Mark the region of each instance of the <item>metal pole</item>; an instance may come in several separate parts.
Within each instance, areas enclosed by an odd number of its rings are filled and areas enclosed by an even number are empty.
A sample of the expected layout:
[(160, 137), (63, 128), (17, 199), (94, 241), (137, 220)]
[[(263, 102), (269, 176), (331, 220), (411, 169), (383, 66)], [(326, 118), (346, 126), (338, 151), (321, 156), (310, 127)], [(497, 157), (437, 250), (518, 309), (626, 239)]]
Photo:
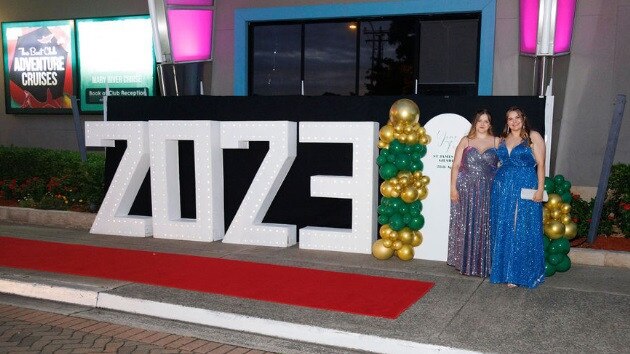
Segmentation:
[(597, 232), (607, 190), (608, 182), (614, 158), (615, 151), (617, 146), (618, 138), (621, 127), (626, 100), (626, 96), (624, 95), (618, 94), (615, 100), (615, 110), (613, 115), (603, 162), (594, 206), (587, 241), (588, 243), (592, 244), (595, 240), (597, 236)]
[(80, 118), (78, 105), (78, 101), (76, 96), (71, 96), (71, 101), (75, 131), (77, 139), (80, 155), (83, 162), (87, 162), (87, 156), (85, 143), (85, 139), (83, 129)]

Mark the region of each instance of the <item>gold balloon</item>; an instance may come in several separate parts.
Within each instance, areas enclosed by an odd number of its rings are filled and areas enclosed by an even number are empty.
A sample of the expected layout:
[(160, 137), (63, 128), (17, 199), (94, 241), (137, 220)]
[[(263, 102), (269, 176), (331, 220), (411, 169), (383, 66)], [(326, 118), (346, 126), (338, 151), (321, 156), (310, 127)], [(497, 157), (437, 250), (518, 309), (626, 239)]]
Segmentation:
[(383, 196), (388, 197), (389, 197), (394, 189), (394, 188), (389, 181), (388, 182), (387, 180), (380, 184), (380, 191)]
[(422, 176), (421, 179), (422, 184), (426, 186), (427, 185), (430, 183), (430, 177), (425, 175), (426, 176)]
[(398, 99), (391, 107), (389, 113), (389, 117), (391, 121), (395, 124), (399, 124), (401, 123), (407, 125), (418, 122), (419, 120), (420, 111), (419, 108), (415, 102), (409, 99)]
[(413, 187), (406, 187), (402, 192), (400, 196), (402, 200), (406, 203), (411, 203), (418, 199), (419, 195), (419, 190)]
[(414, 133), (409, 133), (407, 137), (408, 139), (407, 143), (409, 144), (413, 144), (417, 142), (419, 138), (418, 134)]
[(547, 204), (546, 202), (546, 206), (550, 209), (553, 210), (558, 208), (562, 202), (562, 199), (560, 195), (556, 194), (549, 194)]
[(561, 215), (562, 217), (562, 213), (559, 209), (555, 209), (551, 211), (550, 216), (555, 220), (560, 220)]
[(382, 149), (387, 148), (388, 148), (388, 144), (385, 142), (381, 140), (379, 140), (378, 144), (378, 148)]
[(413, 240), (413, 232), (407, 226), (399, 231), (399, 237), (400, 241), (404, 244), (411, 244), (412, 238)]
[(400, 135), (404, 132), (404, 126), (399, 124), (395, 124), (393, 128), (394, 128), (395, 133), (394, 136), (395, 138), (401, 140), (399, 139)]
[(401, 178), (405, 178), (409, 179), (413, 178), (414, 174), (412, 172), (408, 171), (400, 171), (399, 173), (398, 171), (397, 177)]
[(423, 239), (422, 235), (420, 231), (414, 231), (413, 234), (411, 245), (411, 246), (416, 247), (420, 245), (422, 243)]
[(422, 200), (423, 200), (428, 196), (428, 192), (427, 188), (423, 186), (424, 187), (420, 187), (422, 188), (417, 189), (418, 193), (418, 195), (417, 199)]
[(571, 216), (567, 214), (565, 214), (561, 216), (560, 220), (565, 226), (572, 221)]
[(423, 135), (418, 138), (418, 142), (423, 145), (427, 145), (429, 143), (429, 139), (427, 135)]
[(381, 226), (379, 230), (379, 236), (384, 239), (388, 238), (391, 231), (393, 231), (389, 225), (390, 224), (385, 224)]
[(398, 239), (398, 235), (399, 236), (397, 231), (391, 230), (393, 231), (390, 231), (389, 235), (389, 239), (393, 241), (396, 241)]
[(388, 259), (392, 257), (394, 253), (394, 250), (385, 246), (382, 239), (378, 239), (372, 246), (372, 252), (373, 256), (377, 258), (377, 259), (384, 260)]
[(404, 128), (404, 132), (408, 134), (412, 132), (413, 130), (413, 126), (411, 125), (406, 126)]
[(389, 239), (384, 239), (383, 241), (383, 245), (388, 248), (391, 248), (393, 242)]
[(431, 136), (427, 135), (425, 135), (427, 143), (423, 145), (428, 145), (431, 141)]
[(379, 136), (381, 140), (387, 143), (391, 142), (394, 138), (394, 128), (390, 125), (386, 125), (381, 128), (379, 132)]
[(396, 250), (395, 255), (400, 259), (406, 261), (413, 259), (414, 255), (414, 250), (412, 246), (410, 245), (403, 245), (400, 249)]
[(551, 219), (550, 218), (550, 210), (548, 208), (544, 207), (542, 209), (542, 213), (543, 221)]
[(397, 240), (393, 242), (392, 247), (395, 250), (399, 250), (403, 245), (402, 241), (398, 240)]
[(424, 127), (420, 126), (419, 127), (417, 130), (418, 135), (420, 136), (424, 136), (426, 133), (426, 129)]
[(558, 239), (564, 236), (565, 232), (565, 225), (558, 221), (553, 220), (555, 221), (550, 221), (548, 224), (544, 225), (544, 233), (551, 239)]
[(569, 214), (571, 210), (571, 205), (568, 203), (563, 203), (560, 205), (560, 209), (563, 214)]
[(570, 240), (574, 238), (577, 234), (577, 226), (576, 224), (571, 222), (565, 225), (565, 230), (564, 237)]

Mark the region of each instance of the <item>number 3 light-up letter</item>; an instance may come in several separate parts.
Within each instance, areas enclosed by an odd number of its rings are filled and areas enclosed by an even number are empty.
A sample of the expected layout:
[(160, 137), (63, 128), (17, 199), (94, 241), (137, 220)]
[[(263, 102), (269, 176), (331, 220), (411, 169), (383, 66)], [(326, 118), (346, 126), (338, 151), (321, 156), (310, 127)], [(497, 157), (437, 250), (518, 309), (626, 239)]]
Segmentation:
[(300, 122), (300, 142), (317, 143), (352, 143), (353, 147), (352, 170), (352, 176), (311, 176), (311, 196), (322, 197), (352, 199), (352, 229), (344, 229), (317, 227), (310, 226), (300, 229), (300, 248), (322, 250), (327, 250), (371, 254), (371, 246), (376, 237), (376, 210), (377, 196), (376, 187), (377, 177), (376, 163), (378, 127), (378, 123), (374, 122)]

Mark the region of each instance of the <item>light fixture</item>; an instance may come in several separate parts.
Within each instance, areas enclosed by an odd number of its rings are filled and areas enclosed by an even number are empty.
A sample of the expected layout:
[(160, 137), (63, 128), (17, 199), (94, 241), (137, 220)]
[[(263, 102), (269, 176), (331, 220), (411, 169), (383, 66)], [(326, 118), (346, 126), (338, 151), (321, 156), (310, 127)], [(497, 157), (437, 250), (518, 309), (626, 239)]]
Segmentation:
[(525, 55), (544, 56), (556, 56), (570, 53), (573, 26), (576, 6), (576, 0), (520, 0), (520, 52)]
[(212, 32), (214, 5), (214, 0), (148, 0), (150, 16), (152, 21), (154, 35), (156, 62), (161, 63), (177, 63), (210, 60), (212, 55)]

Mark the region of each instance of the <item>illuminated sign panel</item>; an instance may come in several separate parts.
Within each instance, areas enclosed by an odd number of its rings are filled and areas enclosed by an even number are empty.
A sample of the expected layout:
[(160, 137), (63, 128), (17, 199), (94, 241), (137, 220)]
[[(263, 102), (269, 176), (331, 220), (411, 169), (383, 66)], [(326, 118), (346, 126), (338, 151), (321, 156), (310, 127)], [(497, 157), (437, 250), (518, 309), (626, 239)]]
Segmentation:
[(154, 95), (155, 83), (155, 60), (153, 54), (152, 29), (149, 16), (135, 16), (133, 17), (89, 19), (76, 20), (78, 48), (80, 86), (80, 109), (85, 112), (99, 112), (103, 110), (103, 97), (109, 89), (109, 96), (149, 96)]
[(69, 113), (71, 109), (71, 102), (70, 97), (75, 94), (74, 87), (75, 60), (74, 43), (74, 21), (70, 20), (50, 21), (3, 23), (2, 28), (4, 63), (5, 91), (6, 113)]

